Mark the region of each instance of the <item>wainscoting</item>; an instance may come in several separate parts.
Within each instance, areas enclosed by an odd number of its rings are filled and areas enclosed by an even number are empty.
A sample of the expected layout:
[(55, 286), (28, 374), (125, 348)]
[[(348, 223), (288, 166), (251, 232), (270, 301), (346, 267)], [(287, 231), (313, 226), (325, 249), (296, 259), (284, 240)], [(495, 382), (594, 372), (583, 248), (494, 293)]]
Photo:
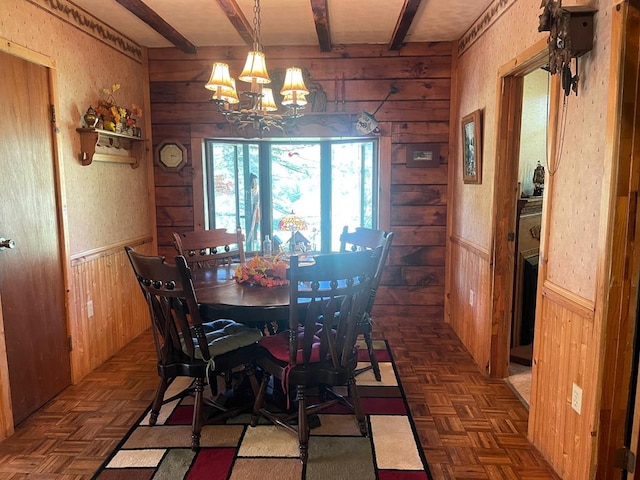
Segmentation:
[[(69, 328), (70, 342), (72, 349), (70, 354), (72, 377), (72, 382), (76, 383), (93, 370), (99, 366), (134, 338), (149, 327), (149, 320), (147, 307), (124, 250), (124, 245), (130, 245), (142, 254), (153, 254), (152, 237), (144, 237), (75, 255), (71, 259), (69, 305)], [(93, 307), (93, 315), (89, 316), (88, 304), (91, 300)]]
[(491, 323), (490, 309), (491, 283), (490, 252), (485, 248), (474, 244), (458, 236), (450, 236), (451, 256), (450, 261), (457, 273), (452, 282), (449, 293), (450, 315), (447, 320), (469, 351), (476, 362), (487, 375), (490, 371)]
[[(531, 399), (528, 433), (529, 438), (563, 478), (590, 478), (595, 448), (597, 423), (596, 401), (598, 386), (599, 355), (600, 341), (594, 325), (594, 303), (545, 280), (542, 294), (541, 311), (537, 317), (536, 334), (534, 341), (534, 352)], [(572, 409), (572, 386), (573, 382), (582, 389), (582, 402), (580, 415)]]

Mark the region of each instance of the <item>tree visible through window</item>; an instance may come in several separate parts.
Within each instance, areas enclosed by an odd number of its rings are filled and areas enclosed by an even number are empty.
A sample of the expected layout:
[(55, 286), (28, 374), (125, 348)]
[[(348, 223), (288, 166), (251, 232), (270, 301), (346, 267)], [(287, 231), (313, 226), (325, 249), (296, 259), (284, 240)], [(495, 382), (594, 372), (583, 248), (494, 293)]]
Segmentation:
[(205, 190), (208, 228), (224, 228), (231, 231), (239, 225), (245, 234), (247, 251), (259, 251), (264, 237), (268, 234), (282, 250), (289, 250), (292, 231), (279, 230), (280, 220), (292, 214), (303, 223), (295, 236), (295, 248), (319, 251), (338, 250), (339, 235), (345, 225), (352, 229), (358, 226), (375, 228), (377, 224), (377, 145), (375, 140), (333, 141), (258, 141), (236, 142), (209, 140), (206, 144)]

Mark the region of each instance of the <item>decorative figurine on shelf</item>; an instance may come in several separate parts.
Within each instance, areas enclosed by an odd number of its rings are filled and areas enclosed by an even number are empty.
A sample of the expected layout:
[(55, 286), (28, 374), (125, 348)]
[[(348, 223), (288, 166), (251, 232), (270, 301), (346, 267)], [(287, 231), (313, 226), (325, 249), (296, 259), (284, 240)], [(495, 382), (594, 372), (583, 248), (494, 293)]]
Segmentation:
[(533, 176), (533, 181), (532, 179), (534, 185), (533, 196), (540, 196), (543, 194), (545, 175), (545, 170), (538, 160), (538, 163), (534, 171)]
[(87, 128), (94, 128), (99, 120), (95, 110), (91, 105), (87, 110), (83, 118), (84, 118), (85, 123)]

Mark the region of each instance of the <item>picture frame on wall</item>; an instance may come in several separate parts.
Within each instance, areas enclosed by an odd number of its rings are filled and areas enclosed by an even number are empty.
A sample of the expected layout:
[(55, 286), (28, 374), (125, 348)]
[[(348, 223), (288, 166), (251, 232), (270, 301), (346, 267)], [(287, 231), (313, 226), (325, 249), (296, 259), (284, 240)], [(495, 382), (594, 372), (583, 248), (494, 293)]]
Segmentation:
[(463, 180), (465, 184), (482, 184), (482, 147), (481, 110), (478, 109), (462, 118), (461, 124), (462, 132), (462, 164)]
[(438, 167), (440, 163), (440, 143), (421, 143), (419, 144), (406, 144), (406, 166), (411, 168), (428, 167), (426, 168)]

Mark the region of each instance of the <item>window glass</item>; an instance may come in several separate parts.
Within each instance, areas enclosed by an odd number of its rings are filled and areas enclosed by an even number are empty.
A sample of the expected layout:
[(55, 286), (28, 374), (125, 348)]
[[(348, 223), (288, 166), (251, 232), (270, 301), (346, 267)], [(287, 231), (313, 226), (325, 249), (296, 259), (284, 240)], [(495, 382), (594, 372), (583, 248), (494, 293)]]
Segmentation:
[(246, 251), (259, 250), (260, 246), (259, 156), (258, 144), (207, 142), (207, 157), (206, 194), (208, 210), (208, 228), (223, 228), (229, 231), (235, 231), (236, 227), (240, 226), (245, 234), (245, 247)]
[(295, 235), (295, 244), (302, 245), (304, 249), (315, 250), (317, 246), (317, 234), (320, 230), (321, 218), (321, 175), (320, 144), (297, 144), (289, 145), (271, 144), (272, 194), (272, 213), (273, 223), (272, 228), (274, 241), (291, 250), (291, 242), (294, 232), (290, 230), (283, 230), (282, 227), (291, 228), (291, 224), (285, 220), (293, 215), (295, 220), (299, 221), (299, 229)]
[[(265, 234), (273, 239), (274, 250), (289, 251), (292, 237), (298, 250), (328, 251), (339, 249), (339, 237), (344, 225), (352, 229), (358, 226), (377, 228), (377, 143), (373, 140), (339, 141), (284, 141), (237, 142), (208, 140), (206, 151), (205, 187), (207, 228), (224, 228), (231, 231), (240, 226), (245, 234), (245, 248), (247, 252), (260, 251)], [(289, 220), (292, 214), (296, 220), (291, 227)], [(297, 228), (295, 235), (291, 228)]]
[(339, 238), (344, 226), (349, 226), (351, 230), (356, 226), (373, 228), (373, 168), (372, 141), (363, 143), (338, 143), (331, 146), (331, 187), (332, 204), (348, 206), (348, 208), (337, 208), (332, 211), (332, 229), (331, 238), (332, 250), (336, 250), (340, 247)]

